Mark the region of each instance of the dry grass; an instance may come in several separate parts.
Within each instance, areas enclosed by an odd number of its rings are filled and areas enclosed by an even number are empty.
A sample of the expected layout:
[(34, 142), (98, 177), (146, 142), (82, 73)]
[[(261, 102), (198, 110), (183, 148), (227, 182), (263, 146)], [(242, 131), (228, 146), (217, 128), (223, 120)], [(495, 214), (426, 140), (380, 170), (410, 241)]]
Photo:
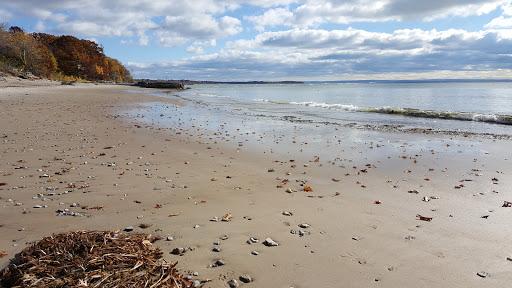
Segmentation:
[(0, 272), (1, 285), (5, 287), (125, 287), (190, 287), (191, 283), (180, 275), (175, 268), (176, 263), (172, 264), (165, 262), (162, 258), (162, 251), (152, 245), (152, 239), (147, 234), (128, 234), (112, 232), (92, 231), (78, 231), (53, 235), (31, 245), (15, 256), (4, 270)]

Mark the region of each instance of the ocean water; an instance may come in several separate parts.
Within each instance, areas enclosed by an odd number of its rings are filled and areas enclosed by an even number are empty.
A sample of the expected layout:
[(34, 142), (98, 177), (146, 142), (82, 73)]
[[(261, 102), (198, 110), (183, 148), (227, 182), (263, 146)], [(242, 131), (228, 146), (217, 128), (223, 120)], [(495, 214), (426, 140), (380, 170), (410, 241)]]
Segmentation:
[(408, 83), (398, 82), (368, 83), (316, 83), (294, 84), (215, 84), (191, 85), (189, 90), (173, 94), (199, 107), (206, 106), (220, 113), (239, 114), (246, 116), (266, 117), (286, 121), (332, 125), (341, 125), (377, 129), (403, 131), (423, 131), (453, 134), (462, 133), (492, 135), (512, 136), (512, 82), (437, 82), (433, 83), (423, 82)]

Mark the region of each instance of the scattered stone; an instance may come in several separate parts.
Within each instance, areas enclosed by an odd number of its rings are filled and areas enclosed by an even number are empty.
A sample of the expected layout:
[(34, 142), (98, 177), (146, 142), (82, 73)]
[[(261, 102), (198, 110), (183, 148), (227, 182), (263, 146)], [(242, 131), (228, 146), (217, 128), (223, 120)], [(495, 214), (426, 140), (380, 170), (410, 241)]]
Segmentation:
[(263, 243), (265, 246), (270, 247), (279, 246), (279, 244), (272, 239), (270, 238), (266, 238)]
[(255, 256), (259, 255), (259, 252), (254, 250), (255, 251), (251, 251), (251, 254)]
[(166, 241), (172, 241), (175, 239), (171, 236), (167, 236), (166, 239)]
[(478, 276), (482, 278), (485, 278), (490, 276), (489, 273), (488, 273), (484, 271), (481, 271), (477, 273)]
[(186, 251), (186, 249), (182, 247), (178, 247), (174, 248), (171, 252), (171, 254), (176, 255), (180, 255), (180, 256), (184, 254)]
[(220, 246), (214, 246), (212, 249), (213, 252), (221, 252), (221, 250)]
[(134, 227), (132, 226), (128, 226), (124, 228), (123, 231), (128, 232), (130, 232), (134, 230)]
[(306, 229), (310, 227), (311, 225), (306, 223), (302, 223), (298, 225), (298, 227)]
[(232, 279), (227, 282), (227, 283), (230, 288), (236, 288), (240, 286), (240, 285), (236, 279)]
[(239, 280), (244, 283), (249, 283), (253, 281), (252, 277), (251, 276), (247, 274), (244, 274), (239, 276)]
[(221, 240), (225, 240), (229, 239), (228, 235), (223, 235), (218, 238)]
[(209, 265), (213, 268), (216, 267), (224, 266), (225, 264), (224, 260), (220, 259), (216, 260), (213, 264)]
[(282, 215), (287, 216), (293, 216), (293, 213), (289, 211), (284, 211), (283, 210)]
[(254, 244), (259, 242), (259, 239), (258, 239), (254, 237), (250, 237), (246, 242), (249, 244)]

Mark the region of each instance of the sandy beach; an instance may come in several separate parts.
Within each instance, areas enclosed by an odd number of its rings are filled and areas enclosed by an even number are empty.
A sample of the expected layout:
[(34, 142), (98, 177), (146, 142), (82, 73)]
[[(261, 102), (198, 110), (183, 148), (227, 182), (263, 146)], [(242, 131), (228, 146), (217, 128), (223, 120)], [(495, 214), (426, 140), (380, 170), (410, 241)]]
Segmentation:
[[(506, 287), (512, 283), (512, 206), (512, 168), (511, 140), (472, 137), (369, 131), (344, 127), (318, 127), (305, 123), (280, 123), (281, 128), (272, 128), (251, 118), (234, 121), (228, 117), (209, 127), (205, 115), (183, 114), (183, 108), (192, 104), (174, 96), (175, 92), (152, 95), (152, 90), (118, 85), (78, 84), (74, 86), (34, 86), (1, 84), (0, 94), (0, 250), (7, 254), (0, 258), (0, 268), (29, 243), (58, 232), (81, 230), (122, 230), (126, 228), (163, 237), (156, 244), (163, 250), (168, 261), (177, 261), (182, 273), (204, 282), (203, 287), (229, 287), (228, 282), (233, 279), (242, 287)], [(278, 246), (265, 246), (265, 239), (275, 242)], [(250, 123), (264, 127), (257, 131)]]

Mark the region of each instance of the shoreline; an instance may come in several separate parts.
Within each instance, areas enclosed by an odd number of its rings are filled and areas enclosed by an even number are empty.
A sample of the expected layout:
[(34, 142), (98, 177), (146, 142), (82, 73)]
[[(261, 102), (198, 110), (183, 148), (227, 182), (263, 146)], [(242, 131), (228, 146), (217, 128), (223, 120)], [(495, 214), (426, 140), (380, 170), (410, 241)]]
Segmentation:
[[(340, 283), (345, 287), (463, 287), (502, 286), (510, 283), (511, 229), (508, 224), (512, 209), (500, 207), (503, 201), (512, 201), (511, 154), (507, 140), (445, 138), (422, 134), (402, 135), (339, 128), (340, 139), (324, 139), (322, 134), (313, 134), (317, 127), (304, 123), (288, 123), (296, 129), (285, 135), (267, 128), (226, 122), (221, 128), (197, 120), (198, 115), (181, 114), (180, 105), (187, 105), (180, 99), (125, 92), (126, 87), (114, 85), (78, 85), (69, 87), (11, 88), (0, 90), (1, 118), (2, 153), (0, 199), (0, 250), (5, 250), (9, 256), (0, 259), (0, 268), (29, 242), (57, 232), (83, 229), (96, 230), (114, 230), (132, 226), (138, 231), (163, 236), (157, 243), (168, 261), (179, 261), (180, 270), (186, 274), (199, 273), (192, 278), (213, 280), (203, 287), (226, 287), (226, 282), (247, 273), (255, 280), (246, 287), (339, 287)], [(144, 103), (165, 103), (178, 125), (169, 127), (143, 121), (144, 113), (131, 119), (121, 111), (134, 108), (147, 109)], [(57, 216), (59, 208), (81, 213), (83, 217)], [(278, 247), (266, 247), (260, 242), (269, 237), (279, 243)], [(188, 248), (182, 256), (171, 255), (171, 251), (177, 247)], [(229, 222), (211, 221), (226, 214), (234, 216)], [(208, 268), (217, 258), (226, 261), (222, 267)], [(429, 222), (417, 220), (416, 214), (434, 218)], [(247, 244), (249, 237), (259, 238), (259, 243)], [(482, 271), (490, 274), (484, 279), (476, 274)], [(137, 228), (138, 224), (150, 224), (148, 229)], [(305, 185), (313, 188), (312, 192), (303, 192)], [(212, 252), (213, 246), (220, 246), (220, 252)], [(174, 241), (164, 241), (169, 235)]]

